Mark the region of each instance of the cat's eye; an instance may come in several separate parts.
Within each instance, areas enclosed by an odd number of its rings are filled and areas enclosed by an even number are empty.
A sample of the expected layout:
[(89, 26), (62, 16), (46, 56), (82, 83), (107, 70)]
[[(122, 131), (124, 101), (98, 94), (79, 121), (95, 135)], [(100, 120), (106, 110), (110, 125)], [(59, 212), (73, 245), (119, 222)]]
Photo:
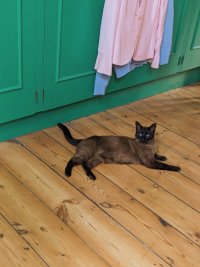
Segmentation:
[(139, 136), (142, 137), (144, 135), (141, 133), (139, 133)]

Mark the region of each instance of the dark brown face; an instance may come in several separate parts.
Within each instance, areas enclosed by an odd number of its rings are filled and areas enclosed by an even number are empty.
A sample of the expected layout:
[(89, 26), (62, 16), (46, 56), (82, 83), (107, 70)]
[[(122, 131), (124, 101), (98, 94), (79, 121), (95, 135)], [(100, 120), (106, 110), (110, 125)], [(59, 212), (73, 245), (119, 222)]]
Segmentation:
[(136, 133), (135, 135), (136, 139), (137, 139), (144, 143), (148, 143), (149, 141), (154, 139), (154, 136), (156, 127), (156, 123), (154, 123), (149, 127), (143, 127), (140, 123), (136, 121)]

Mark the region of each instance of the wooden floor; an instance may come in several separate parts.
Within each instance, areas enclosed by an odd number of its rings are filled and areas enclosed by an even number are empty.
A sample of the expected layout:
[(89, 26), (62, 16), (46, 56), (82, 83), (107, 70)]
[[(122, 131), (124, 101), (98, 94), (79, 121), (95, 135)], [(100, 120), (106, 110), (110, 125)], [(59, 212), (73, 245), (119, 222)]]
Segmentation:
[(6, 142), (0, 144), (0, 262), (1, 267), (20, 266), (33, 267), (44, 266), (72, 267), (80, 266), (93, 267), (114, 266), (161, 267), (168, 266), (185, 267), (200, 266), (200, 89), (200, 85), (194, 85), (178, 89), (104, 112), (73, 121), (67, 124), (75, 137), (82, 138), (92, 135), (134, 135), (134, 123), (137, 119), (141, 124), (149, 125), (153, 122), (157, 122), (157, 140), (160, 153), (168, 157), (168, 162), (181, 167), (181, 173), (175, 173), (148, 169), (138, 165), (100, 165), (94, 170), (97, 180), (93, 182), (87, 178), (81, 167), (75, 167), (71, 178), (65, 177), (64, 172), (65, 165), (74, 152), (74, 148), (66, 142), (60, 130), (56, 127), (47, 129)]

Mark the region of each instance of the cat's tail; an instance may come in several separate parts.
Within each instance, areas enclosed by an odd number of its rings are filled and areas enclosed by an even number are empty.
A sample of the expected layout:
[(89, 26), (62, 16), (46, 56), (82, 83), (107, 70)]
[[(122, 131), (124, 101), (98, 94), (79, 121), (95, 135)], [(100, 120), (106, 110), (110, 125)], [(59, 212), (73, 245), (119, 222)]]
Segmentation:
[(58, 123), (57, 126), (62, 130), (67, 141), (71, 144), (75, 146), (76, 146), (83, 140), (81, 139), (74, 139), (71, 134), (68, 128), (64, 125), (60, 123)]

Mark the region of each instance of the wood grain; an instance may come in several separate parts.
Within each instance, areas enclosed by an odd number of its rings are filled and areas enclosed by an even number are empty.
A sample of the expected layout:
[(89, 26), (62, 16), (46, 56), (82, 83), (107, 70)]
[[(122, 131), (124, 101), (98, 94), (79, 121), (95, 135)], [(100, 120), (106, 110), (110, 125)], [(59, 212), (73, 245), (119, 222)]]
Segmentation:
[[(134, 194), (130, 195), (106, 178), (107, 176), (102, 176), (103, 171), (102, 170), (109, 166), (98, 166), (96, 174), (98, 178), (95, 183), (97, 187), (93, 188), (76, 183), (76, 179), (70, 179), (75, 187), (85, 193), (118, 222), (131, 232), (135, 236), (144, 242), (154, 251), (170, 263), (169, 258), (173, 260), (175, 266), (199, 265), (200, 263), (197, 256), (200, 252), (200, 248), (193, 244), (192, 250), (188, 252), (188, 242), (190, 243), (189, 239), (178, 233), (172, 226), (168, 227), (163, 226), (161, 218), (156, 214), (148, 209), (134, 198)], [(83, 134), (85, 133), (83, 125), (87, 125), (94, 126), (94, 122), (90, 120), (91, 121), (85, 122), (89, 119), (85, 118), (69, 123), (68, 126), (72, 134), (77, 138), (84, 138)], [(63, 133), (54, 127), (45, 130), (46, 133), (54, 138), (58, 142), (73, 152), (74, 148), (63, 138)], [(82, 135), (74, 129), (76, 124), (82, 133)], [(195, 258), (195, 263), (190, 259), (186, 259), (188, 254), (190, 257)], [(140, 192), (145, 193), (141, 188), (135, 189)], [(181, 248), (179, 252), (175, 249)], [(107, 129), (105, 134), (108, 134)], [(99, 130), (97, 125), (96, 129)], [(92, 126), (90, 129), (94, 129)], [(103, 129), (101, 126), (101, 132)], [(88, 129), (86, 131), (88, 134)]]
[(199, 117), (200, 85), (196, 84), (172, 91), (67, 123), (72, 135), (77, 138), (83, 138), (93, 135), (120, 135), (135, 136), (135, 120), (147, 126), (157, 121), (156, 137), (159, 153), (168, 157), (168, 163), (181, 166), (182, 170), (178, 173), (154, 170), (138, 165), (125, 165), (103, 164), (94, 169), (97, 181), (90, 181), (81, 166), (74, 167), (72, 177), (66, 177), (63, 170), (76, 149), (65, 140), (60, 128), (54, 127), (0, 144), (0, 257), (2, 266), (66, 266), (161, 267), (167, 266), (184, 267), (200, 267), (200, 261), (200, 124)]
[(39, 266), (43, 267), (44, 266), (48, 266), (40, 257), (23, 238), (22, 235), (18, 234), (16, 230), (12, 227), (4, 217), (0, 214), (0, 252), (1, 266), (28, 266), (32, 267)]
[(88, 266), (94, 266), (94, 264), (98, 266), (107, 266), (104, 262), (66, 225), (60, 220), (32, 193), (10, 173), (0, 165), (1, 188), (0, 203), (0, 208), (2, 213), (9, 222), (16, 230), (30, 245), (37, 253), (39, 253), (44, 260), (48, 265), (59, 266), (84, 266), (84, 262), (88, 262)]
[[(118, 225), (108, 216), (103, 212), (88, 199), (77, 191), (69, 184), (50, 169), (43, 164), (35, 157), (18, 144), (7, 144), (4, 145), (4, 151), (11, 151), (11, 146), (15, 145), (15, 152), (17, 157), (13, 158), (11, 152), (9, 157), (5, 160), (1, 159), (10, 171), (15, 173), (26, 186), (30, 187), (34, 194), (36, 195), (44, 202), (74, 231), (94, 250), (99, 254), (112, 266), (123, 266), (124, 257), (130, 259), (126, 266), (145, 266), (149, 261), (153, 267), (153, 264), (162, 264), (166, 266), (163, 260), (154, 254), (145, 246), (144, 246), (119, 225)], [(59, 168), (59, 173), (63, 175), (63, 171), (66, 159), (66, 149), (59, 147), (64, 150), (54, 150), (51, 144), (47, 144), (50, 138), (41, 133), (29, 135), (29, 142), (36, 145), (36, 147), (40, 149), (40, 153), (44, 155), (48, 155), (49, 159), (54, 159), (51, 168)], [(75, 176), (76, 181), (83, 187), (95, 188), (96, 184), (87, 179), (84, 173), (77, 170)], [(17, 164), (17, 158), (22, 158), (21, 164)], [(20, 139), (24, 145), (26, 137)]]

